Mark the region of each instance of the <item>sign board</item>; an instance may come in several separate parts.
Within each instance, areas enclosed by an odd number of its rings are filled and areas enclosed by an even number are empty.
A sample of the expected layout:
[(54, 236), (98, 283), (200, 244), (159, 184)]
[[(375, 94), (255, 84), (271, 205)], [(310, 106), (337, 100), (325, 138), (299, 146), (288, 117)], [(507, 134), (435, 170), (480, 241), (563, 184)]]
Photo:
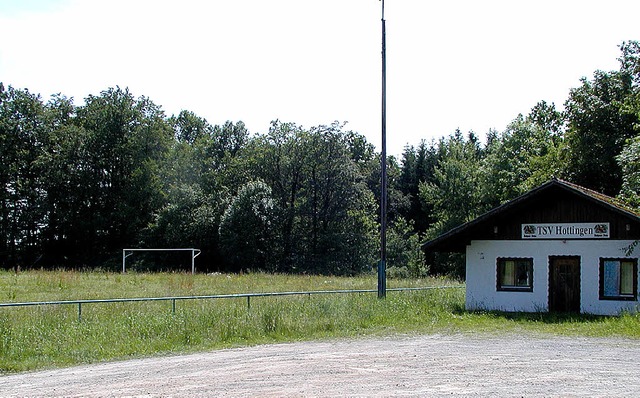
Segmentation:
[(601, 223), (559, 223), (537, 224), (522, 224), (522, 239), (609, 239), (609, 223), (603, 222)]

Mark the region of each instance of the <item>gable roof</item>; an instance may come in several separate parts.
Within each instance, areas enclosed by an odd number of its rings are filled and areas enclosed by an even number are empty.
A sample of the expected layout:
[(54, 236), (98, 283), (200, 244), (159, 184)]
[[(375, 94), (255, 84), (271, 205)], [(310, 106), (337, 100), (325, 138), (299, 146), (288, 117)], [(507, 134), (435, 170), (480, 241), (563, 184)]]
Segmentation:
[(448, 252), (464, 252), (467, 242), (478, 227), (491, 221), (508, 212), (518, 208), (552, 190), (558, 189), (580, 197), (598, 206), (604, 207), (624, 217), (640, 223), (640, 213), (629, 207), (619, 200), (581, 186), (555, 178), (532, 190), (485, 213), (473, 220), (454, 228), (432, 240), (425, 243), (421, 246), (424, 251), (431, 252), (443, 251)]

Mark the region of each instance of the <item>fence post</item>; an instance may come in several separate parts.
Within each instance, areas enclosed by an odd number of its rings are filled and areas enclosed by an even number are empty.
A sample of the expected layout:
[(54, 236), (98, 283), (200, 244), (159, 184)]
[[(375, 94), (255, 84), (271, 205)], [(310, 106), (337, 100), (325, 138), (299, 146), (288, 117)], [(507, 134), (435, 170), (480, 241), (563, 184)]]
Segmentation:
[(78, 305), (78, 321), (82, 321), (82, 303), (79, 302)]
[(247, 307), (249, 311), (251, 308), (250, 300), (250, 296), (247, 296)]
[(175, 314), (176, 310), (176, 299), (173, 299), (172, 302), (172, 313)]

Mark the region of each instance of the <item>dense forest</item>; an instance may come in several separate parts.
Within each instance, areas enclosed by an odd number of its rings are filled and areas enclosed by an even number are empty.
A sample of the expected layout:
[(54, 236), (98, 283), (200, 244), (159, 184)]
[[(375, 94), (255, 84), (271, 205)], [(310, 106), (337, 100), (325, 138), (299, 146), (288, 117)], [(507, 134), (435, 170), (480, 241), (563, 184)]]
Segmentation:
[[(136, 97), (125, 88), (110, 88), (76, 106), (72, 99), (58, 93), (45, 102), (39, 95), (0, 83), (0, 236), (0, 266), (7, 268), (56, 268), (61, 267), (118, 269), (123, 248), (197, 247), (203, 251), (197, 262), (199, 271), (239, 272), (243, 270), (350, 275), (372, 270), (379, 256), (380, 155), (364, 136), (336, 122), (309, 128), (276, 120), (265, 133), (250, 133), (241, 121), (212, 126), (203, 118), (186, 110), (170, 117), (146, 96)], [(541, 100), (527, 115), (517, 115), (504, 132), (489, 131), (483, 143), (475, 133), (456, 131), (437, 140), (406, 146), (400, 159), (388, 158), (389, 194), (388, 270), (391, 276), (417, 276), (427, 273), (463, 276), (460, 257), (445, 254), (425, 259), (419, 249), (420, 243), (513, 198), (555, 176), (622, 199), (633, 206), (640, 206), (640, 43), (633, 41), (620, 44), (619, 71), (598, 71), (571, 90), (561, 110)], [(170, 259), (148, 261), (164, 267)]]

